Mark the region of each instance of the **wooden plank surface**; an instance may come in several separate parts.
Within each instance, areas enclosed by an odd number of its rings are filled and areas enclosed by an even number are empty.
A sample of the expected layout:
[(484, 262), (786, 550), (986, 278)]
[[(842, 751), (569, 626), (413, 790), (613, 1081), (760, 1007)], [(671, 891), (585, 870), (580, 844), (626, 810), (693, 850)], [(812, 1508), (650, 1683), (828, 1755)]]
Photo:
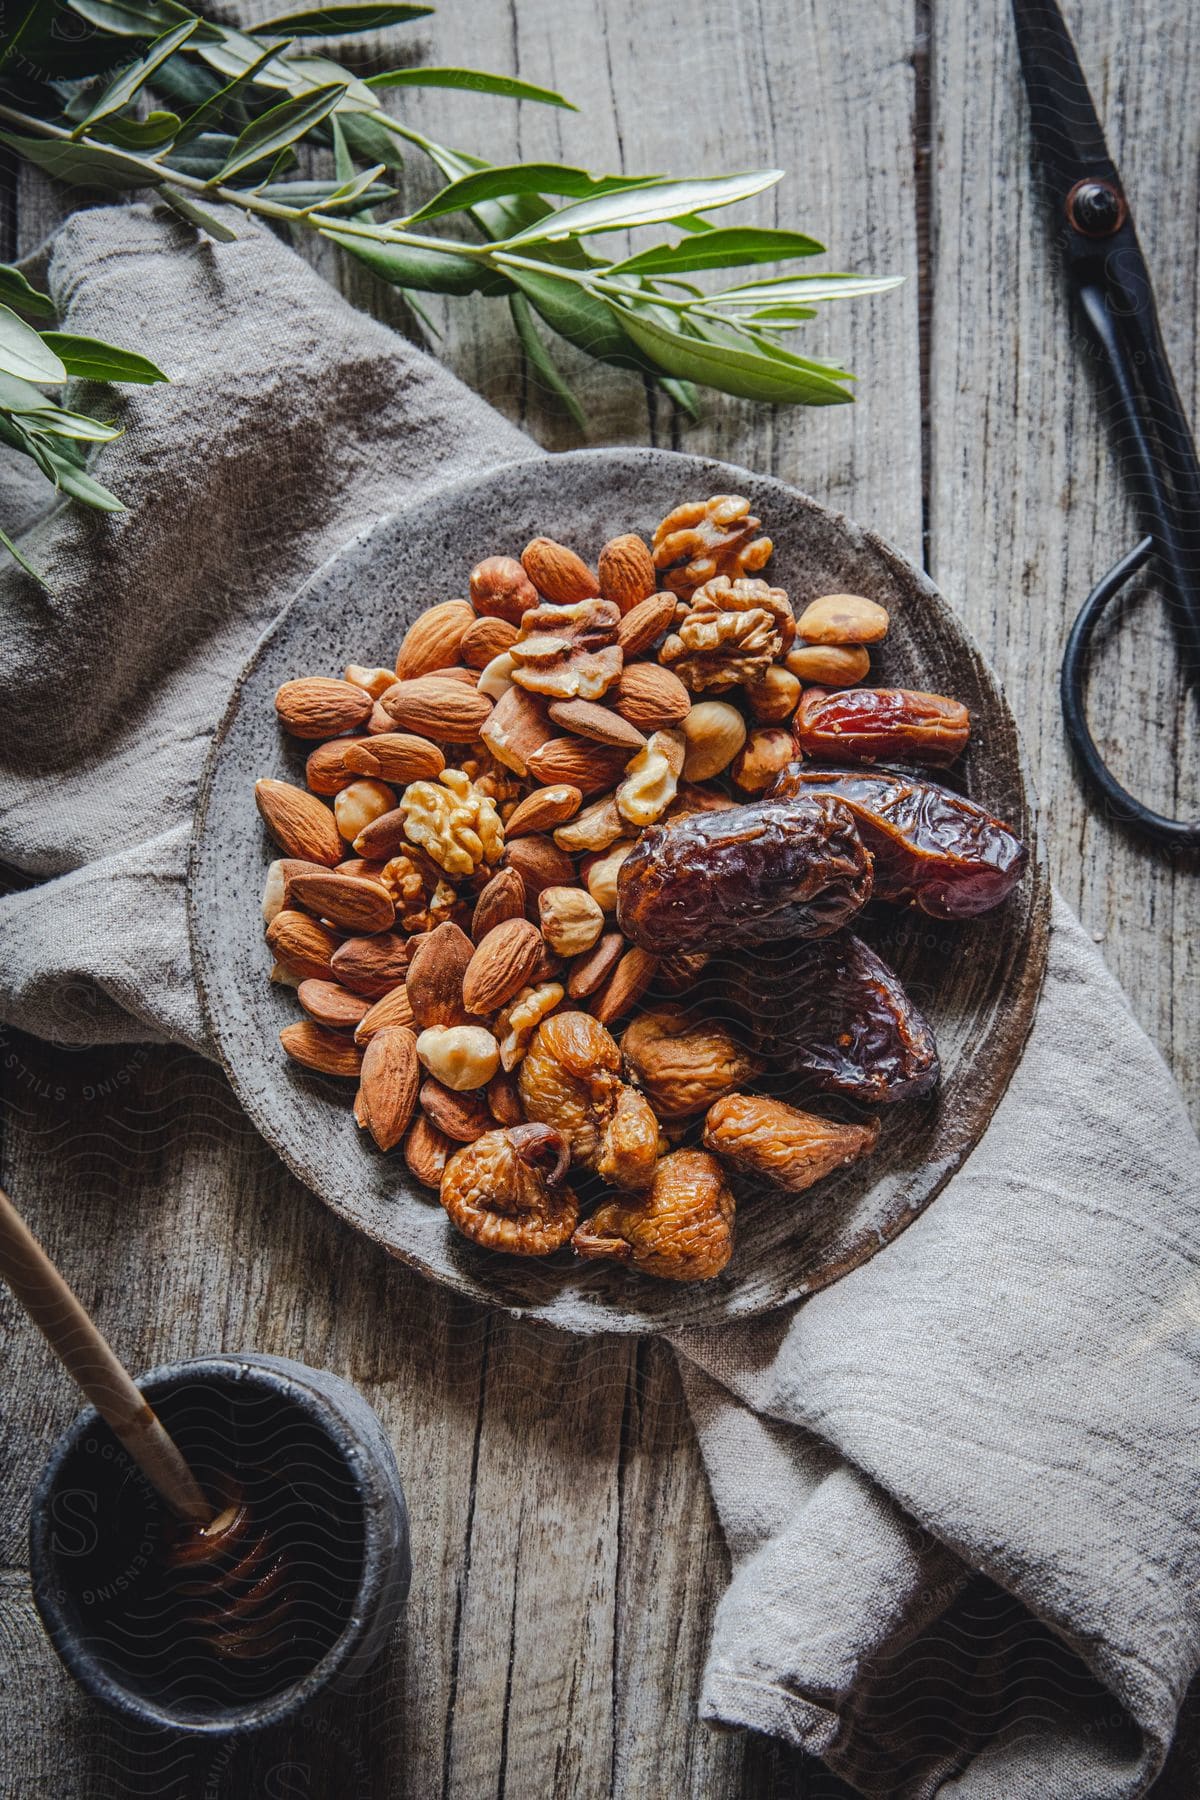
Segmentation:
[[(335, 1369), (360, 1385), (389, 1428), (413, 1506), (415, 1579), (404, 1631), (369, 1683), (270, 1744), (170, 1758), (105, 1722), (71, 1690), (36, 1625), (23, 1573), (31, 1473), (74, 1407), (39, 1343), (5, 1304), (5, 1499), (0, 1535), (0, 1642), (11, 1696), (0, 1725), (0, 1791), (72, 1800), (130, 1793), (556, 1797), (789, 1795), (826, 1800), (843, 1791), (816, 1766), (776, 1745), (708, 1731), (694, 1717), (708, 1628), (728, 1568), (670, 1354), (659, 1345), (560, 1340), (448, 1298), (361, 1245), (285, 1174), (241, 1118), (221, 1077), (186, 1052), (58, 1051), (11, 1034), (0, 1046), (8, 1104), (2, 1178), (135, 1367), (222, 1347), (275, 1350)], [(1194, 1041), (1197, 989), (1195, 876), (1135, 850), (1085, 807), (1064, 755), (1053, 677), (1067, 617), (1133, 528), (1095, 398), (1071, 345), (1060, 285), (1033, 197), (1004, 0), (988, 0), (982, 21), (946, 0), (848, 0), (838, 8), (762, 0), (698, 13), (668, 0), (521, 0), (519, 7), (447, 9), (408, 38), (421, 60), (503, 69), (565, 89), (583, 108), (579, 117), (451, 93), (405, 98), (412, 123), (498, 161), (544, 155), (597, 168), (707, 172), (773, 163), (791, 176), (746, 217), (807, 228), (830, 243), (833, 264), (909, 274), (901, 293), (814, 321), (811, 347), (844, 357), (863, 377), (859, 407), (771, 412), (710, 398), (699, 426), (678, 419), (635, 380), (561, 353), (593, 420), (586, 442), (668, 442), (775, 472), (881, 531), (931, 568), (1000, 667), (1024, 727), (1043, 795), (1058, 878), (1098, 934), (1144, 1021), (1199, 1102)], [(1193, 412), (1199, 57), (1152, 0), (1071, 8), (1156, 269), (1176, 369)], [(1105, 651), (1095, 711), (1150, 797), (1170, 798), (1179, 725), (1165, 629), (1151, 602)], [(584, 442), (526, 375), (502, 307), (472, 300), (436, 308), (440, 356), (548, 446)], [(407, 326), (404, 304), (364, 272), (310, 252), (357, 303)], [(23, 174), (16, 221), (22, 250), (42, 236), (61, 201)], [(408, 193), (430, 185), (415, 158)]]

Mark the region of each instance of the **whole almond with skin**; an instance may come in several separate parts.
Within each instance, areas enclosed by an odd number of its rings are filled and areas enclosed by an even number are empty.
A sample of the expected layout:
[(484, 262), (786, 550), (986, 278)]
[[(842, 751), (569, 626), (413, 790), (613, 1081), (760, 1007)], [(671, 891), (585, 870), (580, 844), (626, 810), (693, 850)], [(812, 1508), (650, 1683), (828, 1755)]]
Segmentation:
[(468, 1012), (482, 1016), (492, 1013), (529, 981), (539, 961), (542, 946), (539, 930), (528, 919), (510, 919), (492, 928), (478, 944), (467, 968), (462, 987), (462, 1000)]
[(460, 647), (460, 656), (471, 669), (481, 671), (497, 656), (508, 650), (517, 639), (517, 627), (506, 620), (498, 617), (475, 618), (464, 634)]
[(373, 861), (385, 862), (395, 855), (409, 848), (405, 828), (407, 813), (397, 806), (373, 819), (355, 837), (353, 847), (360, 856)]
[(376, 859), (365, 859), (354, 855), (338, 864), (335, 873), (356, 879), (383, 882), (387, 862)]
[(508, 920), (524, 917), (526, 909), (526, 892), (523, 877), (515, 867), (507, 867), (500, 870), (490, 879), (480, 893), (475, 906), (471, 927), (471, 934), (477, 944), (498, 925)]
[(502, 1070), (494, 1075), (483, 1091), (493, 1119), (502, 1126), (520, 1124), (524, 1119), (524, 1113), (515, 1076)]
[(561, 783), (556, 785), (536, 789), (520, 802), (505, 824), (506, 841), (532, 833), (542, 833), (561, 825), (574, 816), (582, 803), (582, 792), (571, 784)]
[(316, 1072), (350, 1078), (358, 1078), (364, 1054), (344, 1032), (331, 1030), (305, 1018), (286, 1027), (279, 1034), (280, 1043), (290, 1058)]
[(607, 697), (618, 713), (645, 733), (680, 723), (691, 708), (692, 696), (677, 676), (659, 664), (647, 662), (636, 662), (625, 667)]
[(673, 619), (678, 602), (676, 596), (668, 592), (653, 593), (625, 613), (618, 628), (617, 641), (627, 661), (647, 650), (656, 639), (665, 633)]
[(288, 885), (291, 898), (299, 905), (336, 926), (355, 935), (368, 935), (389, 930), (395, 922), (395, 908), (391, 896), (382, 884), (366, 878), (329, 872), (317, 874), (302, 873), (292, 877)]
[(494, 1126), (492, 1115), (481, 1090), (458, 1092), (449, 1088), (432, 1076), (428, 1076), (420, 1083), (419, 1098), (422, 1112), (441, 1133), (459, 1143), (473, 1142)]
[(572, 962), (567, 981), (567, 992), (572, 999), (585, 998), (598, 990), (609, 977), (626, 947), (626, 941), (622, 933), (614, 930), (604, 934), (592, 950)]
[(396, 658), (396, 675), (403, 680), (418, 678), (440, 668), (453, 665), (458, 661), (463, 635), (476, 619), (475, 611), (466, 600), (453, 599), (430, 607), (416, 619), (404, 637)]
[(656, 591), (657, 577), (651, 553), (646, 544), (635, 534), (623, 534), (608, 541), (601, 551), (598, 561), (598, 575), (600, 590), (603, 597), (616, 603), (623, 615)]
[(568, 732), (605, 745), (626, 748), (631, 756), (645, 747), (646, 739), (638, 729), (609, 707), (584, 700), (573, 699), (551, 703), (548, 709), (550, 719)]
[(286, 908), (276, 914), (266, 929), (266, 941), (276, 959), (285, 965), (289, 971), (302, 977), (330, 978), (332, 957), (340, 946), (340, 940), (334, 932), (306, 913)]
[(371, 936), (357, 936), (346, 939), (334, 953), (330, 963), (333, 978), (352, 991), (372, 999), (379, 999), (404, 982), (410, 955), (409, 943), (393, 931)]
[(523, 879), (528, 909), (536, 907), (537, 897), (544, 888), (574, 884), (575, 870), (572, 859), (547, 836), (529, 835), (507, 843), (504, 854), (504, 867), (518, 870)]
[(453, 679), (428, 676), (399, 682), (389, 690), (380, 703), (400, 730), (447, 743), (472, 743), (479, 737), (492, 712), (492, 703), (473, 688)]
[(297, 990), (297, 998), (305, 1013), (317, 1023), (333, 1029), (355, 1029), (369, 1010), (370, 1004), (365, 998), (355, 995), (335, 982), (318, 978), (305, 978)]
[(439, 1188), (446, 1163), (459, 1146), (435, 1127), (423, 1113), (418, 1113), (410, 1128), (404, 1144), (404, 1158), (410, 1173), (420, 1183), (435, 1190)]
[(631, 753), (624, 747), (602, 745), (590, 740), (574, 737), (552, 738), (529, 757), (529, 772), (544, 785), (566, 784), (578, 787), (584, 797), (613, 788), (621, 778)]
[(634, 945), (622, 955), (603, 986), (597, 993), (591, 1008), (593, 1015), (603, 1024), (608, 1025), (627, 1014), (642, 996), (652, 981), (659, 962), (658, 957)]
[(356, 773), (345, 759), (347, 750), (361, 741), (350, 737), (338, 737), (319, 744), (306, 758), (305, 779), (310, 792), (330, 799), (356, 779)]
[(522, 553), (521, 562), (526, 573), (540, 594), (553, 603), (567, 605), (600, 596), (598, 576), (573, 550), (545, 537), (538, 537), (531, 541)]
[(474, 953), (472, 942), (456, 924), (446, 921), (425, 935), (412, 955), (406, 975), (406, 990), (418, 1029), (464, 1023), (467, 1011), (463, 997), (463, 982)]
[(355, 1043), (365, 1046), (378, 1031), (391, 1026), (402, 1026), (412, 1029), (416, 1022), (407, 994), (406, 987), (402, 984), (372, 1004), (366, 1003), (368, 1008), (354, 1028)]
[(275, 695), (275, 709), (281, 724), (292, 735), (306, 739), (327, 739), (347, 734), (364, 724), (372, 711), (372, 698), (364, 690), (338, 678), (307, 677), (283, 683)]
[(445, 766), (445, 755), (437, 745), (422, 737), (389, 731), (366, 739), (347, 740), (348, 746), (343, 753), (344, 766), (356, 774), (404, 785), (417, 779), (435, 779)]
[(524, 776), (528, 773), (530, 757), (554, 735), (554, 728), (548, 721), (544, 703), (514, 683), (502, 693), (480, 731), (480, 737), (497, 761), (516, 774)]
[(497, 617), (515, 626), (519, 625), (522, 614), (539, 603), (539, 594), (519, 561), (509, 556), (495, 556), (483, 560), (470, 572), (469, 591), (473, 607), (480, 616)]
[(475, 689), (478, 685), (480, 671), (457, 664), (435, 669), (428, 671), (428, 676), (422, 678), (448, 680)]
[(264, 925), (269, 925), (280, 910), (290, 906), (288, 884), (295, 875), (302, 873), (324, 872), (324, 865), (294, 858), (276, 859), (269, 867), (263, 892), (262, 913)]
[(388, 1152), (400, 1142), (410, 1122), (415, 1108), (420, 1079), (414, 1032), (404, 1027), (394, 1026), (382, 1029), (372, 1037), (363, 1055), (359, 1087), (354, 1106), (354, 1115), (359, 1127), (369, 1130), (380, 1151)]
[(255, 799), (258, 810), (271, 835), (287, 857), (319, 863), (331, 867), (342, 859), (342, 845), (332, 810), (313, 795), (288, 783), (264, 777), (255, 784)]

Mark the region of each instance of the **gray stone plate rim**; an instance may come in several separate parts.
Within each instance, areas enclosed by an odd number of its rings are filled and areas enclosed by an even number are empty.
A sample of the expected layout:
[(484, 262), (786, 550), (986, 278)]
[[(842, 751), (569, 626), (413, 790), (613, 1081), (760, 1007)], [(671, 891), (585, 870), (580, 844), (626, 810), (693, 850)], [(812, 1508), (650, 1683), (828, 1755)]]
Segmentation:
[[(889, 1242), (930, 1204), (982, 1135), (1022, 1053), (1046, 964), (1050, 889), (1024, 750), (996, 678), (951, 609), (925, 575), (875, 534), (786, 484), (727, 463), (661, 449), (602, 449), (533, 457), (430, 491), (366, 529), (314, 573), (259, 642), (240, 675), (212, 745), (198, 798), (189, 863), (188, 913), (197, 983), (211, 1038), (242, 1107), (294, 1174), (342, 1218), (395, 1257), (466, 1296), (565, 1330), (640, 1334), (747, 1318), (793, 1302), (850, 1272)], [(970, 706), (975, 729), (961, 768), (964, 790), (1012, 824), (1031, 845), (1029, 871), (1004, 907), (980, 920), (946, 926), (915, 913), (891, 913), (864, 930), (932, 1018), (943, 1057), (943, 1083), (931, 1099), (887, 1112), (877, 1156), (798, 1197), (757, 1196), (740, 1208), (734, 1256), (724, 1275), (709, 1283), (679, 1286), (573, 1258), (517, 1259), (484, 1252), (455, 1233), (434, 1196), (413, 1183), (398, 1153), (383, 1158), (353, 1123), (350, 1084), (296, 1069), (278, 1047), (278, 1031), (298, 1015), (292, 992), (269, 983), (259, 907), (263, 874), (273, 852), (253, 805), (253, 782), (261, 774), (302, 781), (304, 749), (278, 730), (271, 701), (276, 686), (295, 675), (340, 671), (347, 661), (390, 664), (407, 623), (428, 604), (465, 590), (467, 572), (483, 554), (519, 551), (537, 533), (563, 539), (593, 559), (605, 538), (628, 529), (648, 534), (662, 514), (683, 500), (720, 492), (745, 493), (776, 544), (768, 572), (800, 605), (824, 591), (858, 591), (889, 604), (894, 625), (873, 669), (873, 681), (952, 693)]]

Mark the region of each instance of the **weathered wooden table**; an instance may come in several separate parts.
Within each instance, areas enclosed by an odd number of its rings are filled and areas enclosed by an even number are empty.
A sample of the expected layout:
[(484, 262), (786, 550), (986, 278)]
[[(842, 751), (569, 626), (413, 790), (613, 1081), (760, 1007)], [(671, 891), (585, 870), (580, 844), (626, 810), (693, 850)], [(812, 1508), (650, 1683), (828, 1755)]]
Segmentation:
[[(0, 1793), (77, 1800), (111, 1794), (457, 1796), (830, 1795), (844, 1791), (815, 1765), (775, 1745), (702, 1727), (694, 1712), (712, 1612), (727, 1563), (670, 1353), (654, 1342), (570, 1341), (454, 1300), (359, 1242), (288, 1176), (241, 1116), (222, 1077), (194, 1055), (157, 1049), (61, 1050), (8, 1033), (0, 1057), (8, 1097), (2, 1179), (132, 1366), (249, 1345), (326, 1365), (358, 1383), (389, 1426), (413, 1509), (415, 1578), (404, 1631), (369, 1683), (268, 1745), (174, 1761), (113, 1727), (75, 1693), (42, 1638), (25, 1575), (29, 1483), (75, 1403), (32, 1330), (4, 1306), (5, 1499), (0, 1556)], [(1006, 0), (848, 0), (812, 6), (769, 0), (700, 9), (647, 0), (524, 0), (508, 7), (449, 7), (407, 39), (427, 61), (509, 70), (566, 90), (580, 116), (445, 93), (405, 101), (416, 125), (498, 161), (544, 156), (604, 169), (698, 173), (776, 164), (791, 177), (757, 207), (762, 222), (801, 225), (829, 243), (833, 266), (905, 273), (902, 291), (814, 322), (807, 342), (860, 373), (858, 407), (774, 412), (713, 398), (695, 427), (648, 401), (638, 381), (586, 364), (572, 369), (594, 421), (587, 441), (671, 443), (770, 470), (869, 523), (927, 566), (1000, 671), (1030, 748), (1056, 873), (1193, 1103), (1200, 1109), (1200, 890), (1193, 870), (1137, 847), (1085, 803), (1064, 751), (1055, 676), (1067, 624), (1094, 576), (1138, 535), (1031, 181), (1024, 109)], [(1200, 299), (1200, 48), (1179, 0), (1074, 0), (1067, 9), (1136, 209), (1186, 407), (1197, 416), (1195, 325)], [(1164, 606), (1147, 594), (1101, 642), (1090, 694), (1098, 738), (1140, 793), (1174, 811), (1200, 799), (1200, 733), (1184, 713)], [(551, 447), (578, 443), (521, 365), (506, 317), (490, 302), (447, 306), (437, 354)], [(30, 249), (67, 202), (23, 173), (4, 251)], [(357, 303), (405, 325), (397, 297), (330, 257), (321, 261)]]

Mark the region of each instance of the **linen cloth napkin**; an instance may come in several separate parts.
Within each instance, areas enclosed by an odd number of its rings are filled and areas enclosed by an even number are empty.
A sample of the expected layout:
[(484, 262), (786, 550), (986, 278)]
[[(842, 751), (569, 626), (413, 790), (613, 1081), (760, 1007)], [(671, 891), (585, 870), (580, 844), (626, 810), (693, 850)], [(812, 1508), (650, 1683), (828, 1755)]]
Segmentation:
[[(1200, 1151), (1172, 1081), (1077, 922), (1056, 904), (1047, 984), (1028, 1051), (985, 1139), (931, 1209), (874, 1261), (805, 1304), (738, 1328), (679, 1334), (675, 1347), (734, 1569), (718, 1611), (701, 1704), (705, 1718), (776, 1734), (817, 1753), (864, 1795), (998, 1800), (1132, 1800), (1161, 1768), (1184, 1691), (1200, 1663), (1200, 1497), (1195, 1452), (1200, 1304)], [(105, 452), (102, 474), (130, 509), (109, 519), (61, 503), (34, 519), (35, 490), (5, 481), (10, 507), (26, 506), (22, 550), (47, 577), (47, 594), (10, 566), (0, 577), (0, 858), (37, 883), (0, 901), (0, 1017), (57, 1041), (177, 1040), (207, 1051), (190, 969), (183, 896), (190, 813), (211, 733), (247, 651), (306, 576), (361, 527), (431, 484), (538, 450), (405, 340), (356, 312), (275, 238), (239, 218), (237, 243), (213, 247), (174, 218), (137, 206), (76, 214), (41, 258), (70, 328), (141, 348), (172, 376), (171, 386), (118, 390), (127, 434)]]

